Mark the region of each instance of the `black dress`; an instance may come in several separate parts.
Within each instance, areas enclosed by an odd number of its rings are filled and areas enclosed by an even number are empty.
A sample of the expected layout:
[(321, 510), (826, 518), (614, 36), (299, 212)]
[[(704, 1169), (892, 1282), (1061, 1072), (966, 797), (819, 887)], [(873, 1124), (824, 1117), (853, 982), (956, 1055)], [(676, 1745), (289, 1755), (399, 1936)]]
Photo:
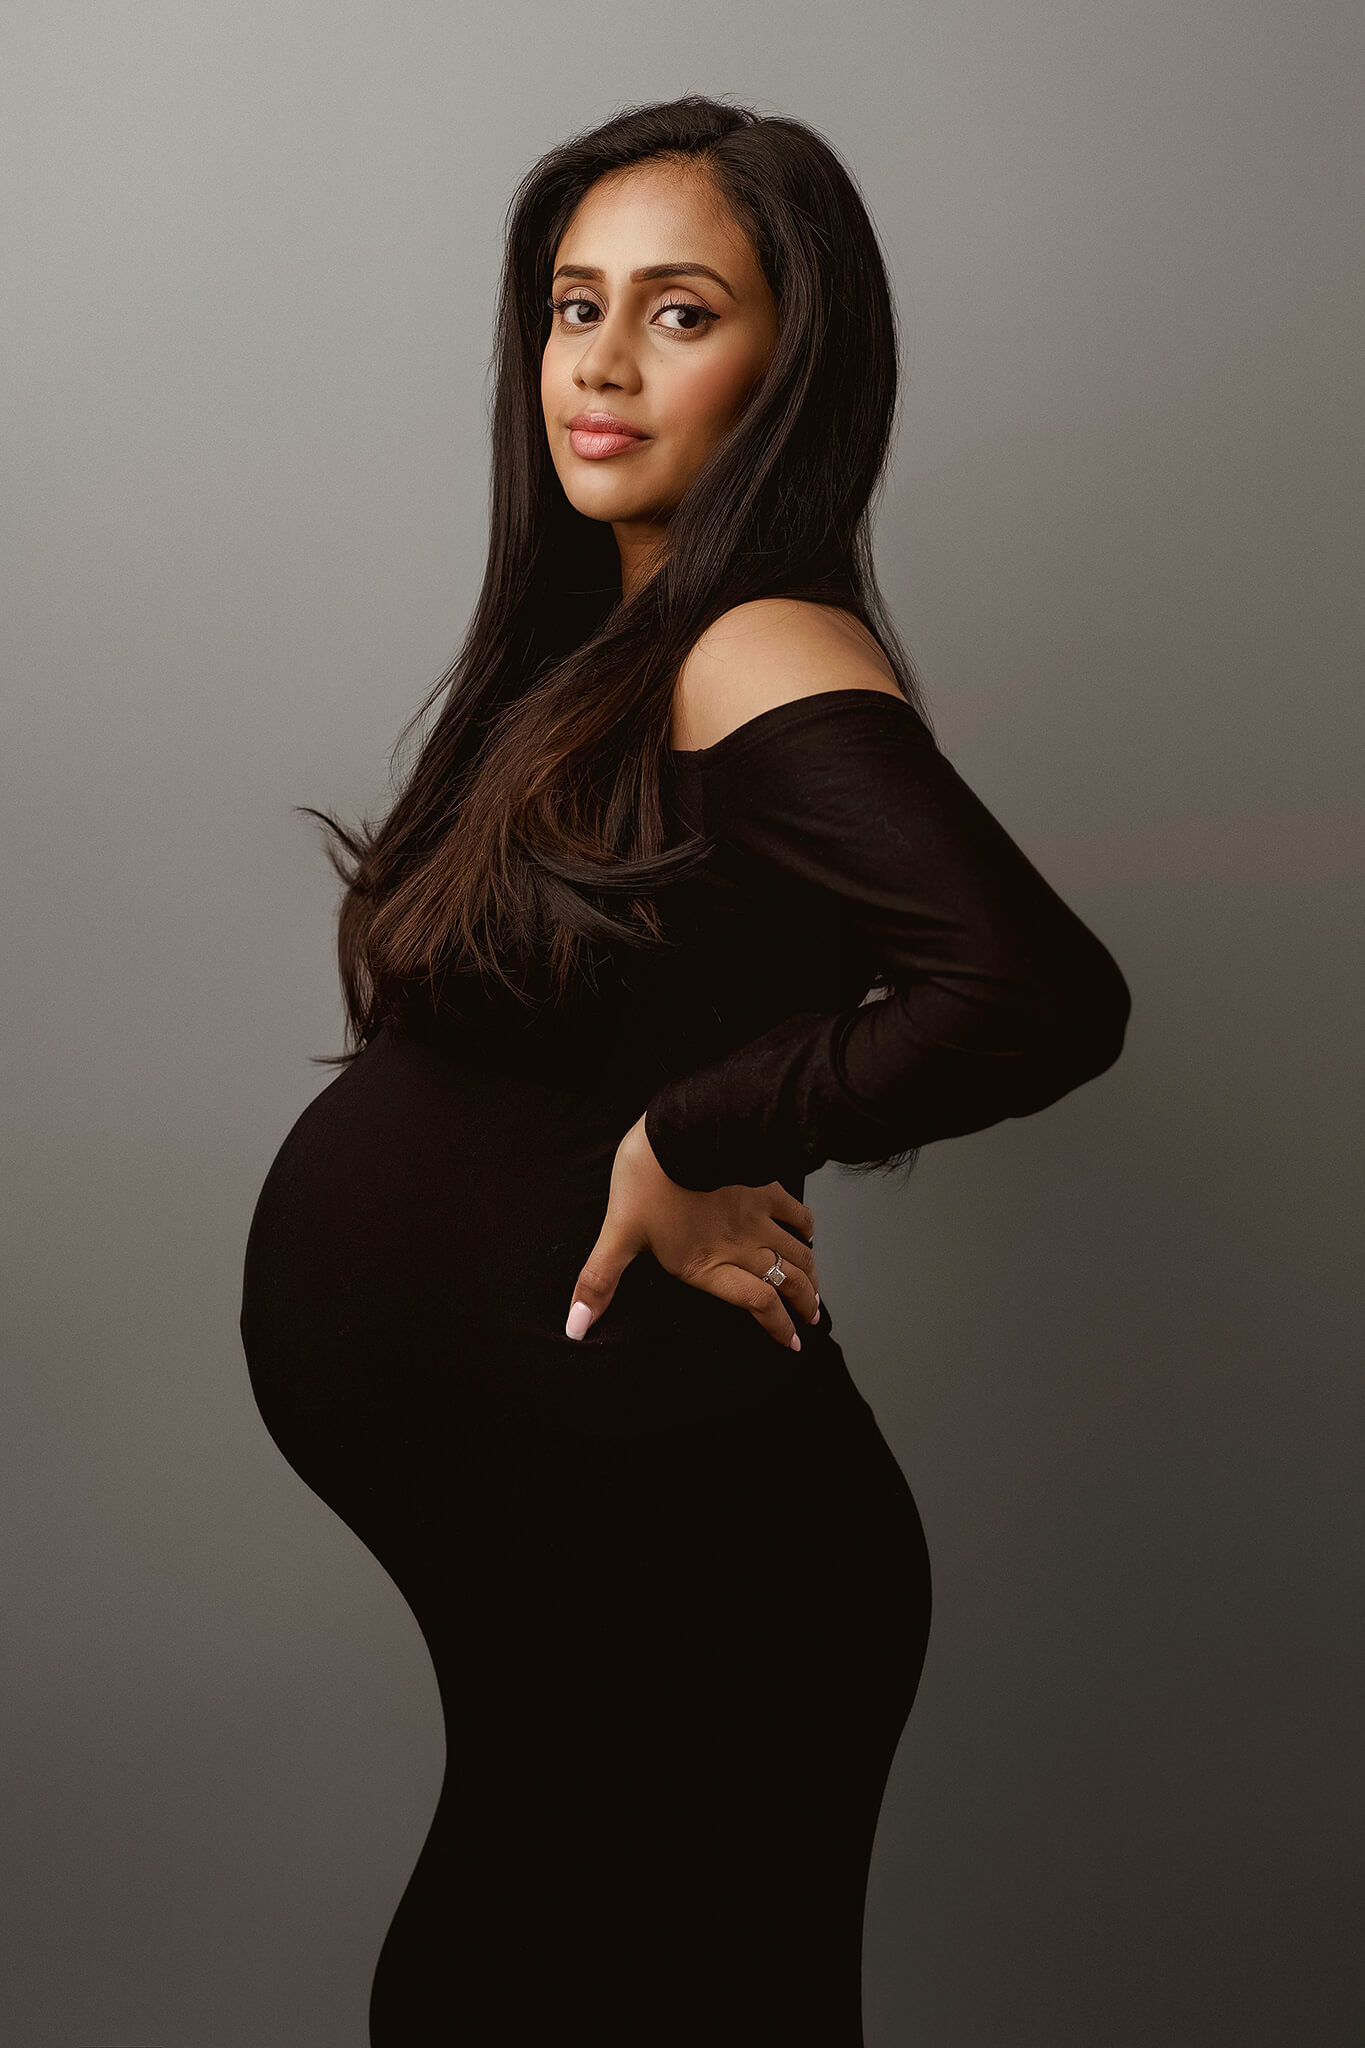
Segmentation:
[[(521, 2048), (583, 2038), (599, 2048), (859, 2047), (863, 1900), (880, 1800), (925, 1656), (932, 1594), (925, 1538), (910, 1488), (845, 1365), (827, 1299), (793, 1354), (742, 1311), (675, 1278), (641, 1252), (581, 1343), (563, 1334), (573, 1285), (602, 1224), (615, 1145), (641, 1112), (660, 1164), (684, 1187), (782, 1182), (794, 1195), (825, 1160), (869, 1161), (1044, 1107), (1118, 1057), (1130, 1002), (1120, 970), (962, 781), (908, 703), (876, 690), (837, 689), (770, 708), (704, 751), (671, 754), (667, 778), (680, 829), (714, 836), (703, 872), (674, 893), (667, 948), (631, 954), (579, 1000), (520, 1022), (502, 1009), (415, 1002), (400, 1032), (384, 1032), (306, 1108), (260, 1192), (246, 1253), (242, 1329), (254, 1397), (283, 1456), (374, 1552), (410, 1603), (435, 1662), (448, 1739), (436, 1816), (378, 1957), (370, 2010), (372, 2048)], [(881, 969), (891, 991), (865, 1001)]]

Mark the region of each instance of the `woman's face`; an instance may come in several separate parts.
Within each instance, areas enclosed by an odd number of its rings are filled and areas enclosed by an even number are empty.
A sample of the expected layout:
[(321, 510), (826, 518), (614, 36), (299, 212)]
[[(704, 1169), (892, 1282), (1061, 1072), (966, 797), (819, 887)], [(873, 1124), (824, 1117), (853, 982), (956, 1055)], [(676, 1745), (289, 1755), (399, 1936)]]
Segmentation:
[[(590, 518), (612, 523), (622, 552), (625, 595), (655, 553), (673, 509), (716, 445), (733, 425), (772, 354), (778, 334), (778, 309), (752, 246), (704, 171), (652, 163), (605, 175), (586, 192), (555, 251), (552, 296), (557, 305), (542, 360), (541, 399), (552, 458), (571, 505)], [(635, 431), (626, 438), (573, 425), (579, 415), (607, 415)]]

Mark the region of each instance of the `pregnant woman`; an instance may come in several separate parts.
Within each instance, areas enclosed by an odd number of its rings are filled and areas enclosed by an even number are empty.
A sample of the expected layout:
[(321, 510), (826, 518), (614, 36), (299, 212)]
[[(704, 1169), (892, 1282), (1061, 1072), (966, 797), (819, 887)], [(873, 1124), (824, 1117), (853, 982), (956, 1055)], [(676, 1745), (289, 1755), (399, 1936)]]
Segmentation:
[(463, 649), (424, 709), (436, 713), (384, 819), (355, 827), (327, 818), (344, 882), (339, 951), (351, 1033), (337, 1073), (289, 1132), (261, 1192), (246, 1251), (242, 1330), (254, 1397), (283, 1456), (374, 1552), (409, 1602), (434, 1659), (448, 1739), (440, 1803), (377, 1960), (369, 2013), (372, 2048), (543, 2048), (568, 2039), (606, 2048), (858, 2048), (864, 1889), (882, 1793), (922, 1668), (931, 1614), (929, 1556), (911, 1491), (847, 1369), (820, 1284), (806, 1177), (827, 1161), (884, 1173), (930, 1143), (1038, 1111), (1109, 1067), (1122, 1049), (1130, 997), (1120, 969), (943, 757), (875, 583), (867, 527), (896, 409), (896, 327), (878, 240), (847, 170), (809, 127), (696, 97), (627, 111), (545, 156), (514, 195), (498, 319), (488, 566)]

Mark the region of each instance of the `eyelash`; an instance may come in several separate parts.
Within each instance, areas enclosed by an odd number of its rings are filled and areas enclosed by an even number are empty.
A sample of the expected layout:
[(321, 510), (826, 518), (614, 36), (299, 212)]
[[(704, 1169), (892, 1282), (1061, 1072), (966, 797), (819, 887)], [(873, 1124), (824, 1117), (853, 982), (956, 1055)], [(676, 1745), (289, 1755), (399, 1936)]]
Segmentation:
[[(676, 328), (667, 331), (689, 337), (702, 333), (719, 317), (708, 309), (691, 301), (669, 300), (655, 310), (662, 312), (676, 307), (702, 316), (702, 326), (690, 329)], [(594, 302), (579, 294), (569, 294), (559, 298), (551, 296), (546, 303), (556, 315), (562, 314), (568, 306), (576, 304), (595, 306)], [(579, 327), (583, 332), (591, 323), (565, 323), (566, 327)]]

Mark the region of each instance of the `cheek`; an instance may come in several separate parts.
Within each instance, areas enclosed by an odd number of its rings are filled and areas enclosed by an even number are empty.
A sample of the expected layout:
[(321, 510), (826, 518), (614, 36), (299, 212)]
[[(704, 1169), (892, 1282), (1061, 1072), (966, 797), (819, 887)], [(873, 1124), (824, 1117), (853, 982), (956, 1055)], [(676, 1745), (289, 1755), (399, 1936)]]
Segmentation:
[(733, 420), (753, 382), (754, 369), (747, 353), (730, 357), (712, 356), (705, 362), (686, 366), (671, 395), (670, 412), (676, 427), (691, 437), (711, 438), (723, 431)]
[(572, 388), (573, 357), (556, 336), (552, 335), (543, 347), (540, 364), (540, 387), (542, 398), (548, 402), (555, 400), (562, 396), (566, 388)]

